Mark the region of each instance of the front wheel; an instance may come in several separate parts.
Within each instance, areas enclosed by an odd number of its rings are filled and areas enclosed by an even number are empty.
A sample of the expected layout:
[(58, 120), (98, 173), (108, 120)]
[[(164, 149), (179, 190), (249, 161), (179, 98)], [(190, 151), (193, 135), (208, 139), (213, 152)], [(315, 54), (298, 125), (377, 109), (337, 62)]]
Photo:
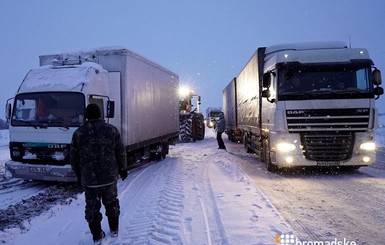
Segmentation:
[(272, 163), (271, 160), (269, 146), (269, 141), (268, 140), (264, 140), (263, 143), (262, 159), (266, 164), (267, 170), (270, 172), (277, 172), (279, 168), (278, 167), (278, 166)]
[(278, 170), (279, 169), (277, 165), (273, 164), (270, 162), (266, 163), (267, 165), (267, 170), (270, 172), (277, 172)]
[(248, 134), (244, 134), (243, 140), (244, 146), (244, 150), (245, 148), (246, 153), (252, 153), (252, 151), (248, 144), (247, 135)]

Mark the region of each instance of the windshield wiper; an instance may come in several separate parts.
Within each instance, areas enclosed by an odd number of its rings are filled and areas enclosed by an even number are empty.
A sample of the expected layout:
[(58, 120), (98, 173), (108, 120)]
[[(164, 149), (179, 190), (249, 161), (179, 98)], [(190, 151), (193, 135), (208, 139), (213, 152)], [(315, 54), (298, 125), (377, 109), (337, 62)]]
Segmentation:
[(361, 94), (367, 92), (356, 88), (351, 88), (353, 89), (341, 90), (333, 91), (337, 94)]
[(37, 125), (33, 124), (33, 121), (27, 120), (16, 119), (15, 121), (20, 122), (22, 122), (28, 125), (29, 126), (31, 126), (35, 128), (36, 129), (38, 129)]

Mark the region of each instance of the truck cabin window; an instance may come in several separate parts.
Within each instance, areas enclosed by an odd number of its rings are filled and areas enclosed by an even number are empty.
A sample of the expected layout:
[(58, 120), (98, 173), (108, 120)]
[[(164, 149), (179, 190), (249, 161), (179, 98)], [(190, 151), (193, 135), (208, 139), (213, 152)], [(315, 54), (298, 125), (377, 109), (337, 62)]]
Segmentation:
[(308, 67), (292, 69), (288, 68), (282, 69), (278, 72), (278, 99), (282, 100), (316, 98), (325, 99), (362, 98), (368, 98), (373, 97), (373, 90), (370, 79), (370, 68), (361, 68), (329, 67), (316, 67), (308, 68)]
[(33, 126), (37, 127), (41, 126), (48, 127), (78, 127), (83, 122), (84, 112), (84, 95), (79, 93), (57, 92), (48, 92), (46, 93), (30, 93), (17, 95), (15, 99), (14, 108), (11, 122), (13, 126)]

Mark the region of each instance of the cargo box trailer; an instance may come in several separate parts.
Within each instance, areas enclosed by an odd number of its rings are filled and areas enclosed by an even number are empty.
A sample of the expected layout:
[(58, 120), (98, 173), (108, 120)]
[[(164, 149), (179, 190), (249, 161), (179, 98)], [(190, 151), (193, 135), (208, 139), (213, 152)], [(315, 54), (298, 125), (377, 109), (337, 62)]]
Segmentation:
[(104, 48), (91, 51), (84, 51), (40, 56), (40, 67), (29, 71), (22, 82), (14, 98), (10, 99), (7, 104), (7, 113), (9, 121), (10, 141), (9, 145), (11, 160), (5, 164), (7, 172), (18, 178), (57, 181), (77, 181), (71, 169), (68, 156), (73, 132), (82, 124), (83, 120), (85, 107), (90, 103), (97, 103), (102, 110), (102, 117), (119, 129), (127, 152), (128, 164), (132, 167), (145, 161), (164, 158), (168, 152), (170, 144), (176, 143), (179, 132), (179, 105), (177, 92), (179, 84), (179, 79), (178, 75), (125, 48)]

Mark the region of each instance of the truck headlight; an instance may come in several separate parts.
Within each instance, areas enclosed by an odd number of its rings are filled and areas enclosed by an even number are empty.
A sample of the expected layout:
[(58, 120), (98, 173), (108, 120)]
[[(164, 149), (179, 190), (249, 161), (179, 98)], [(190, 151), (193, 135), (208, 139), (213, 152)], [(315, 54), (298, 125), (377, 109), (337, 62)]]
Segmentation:
[(366, 143), (362, 143), (360, 146), (360, 149), (363, 150), (370, 151), (374, 151), (376, 148), (376, 146), (374, 142), (364, 142)]
[(12, 156), (15, 157), (20, 157), (21, 155), (21, 153), (19, 149), (13, 149), (12, 152)]
[(278, 143), (277, 146), (277, 150), (283, 152), (289, 152), (294, 151), (296, 147), (295, 146), (294, 144), (290, 143)]

